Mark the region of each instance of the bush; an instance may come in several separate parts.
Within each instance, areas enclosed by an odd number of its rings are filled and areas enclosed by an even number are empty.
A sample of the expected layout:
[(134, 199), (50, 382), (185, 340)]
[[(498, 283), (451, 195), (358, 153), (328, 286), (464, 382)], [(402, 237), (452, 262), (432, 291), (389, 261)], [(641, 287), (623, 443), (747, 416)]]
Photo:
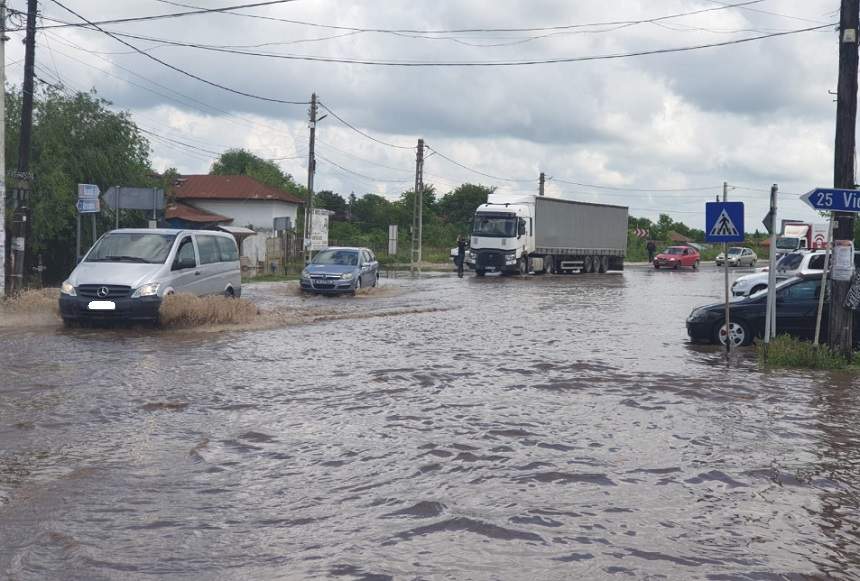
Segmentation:
[(813, 369), (843, 369), (851, 365), (844, 358), (830, 350), (826, 345), (814, 345), (809, 342), (803, 341), (788, 335), (780, 335), (770, 342), (765, 360), (765, 346), (761, 342), (757, 347), (759, 362), (763, 365), (774, 367), (802, 368)]

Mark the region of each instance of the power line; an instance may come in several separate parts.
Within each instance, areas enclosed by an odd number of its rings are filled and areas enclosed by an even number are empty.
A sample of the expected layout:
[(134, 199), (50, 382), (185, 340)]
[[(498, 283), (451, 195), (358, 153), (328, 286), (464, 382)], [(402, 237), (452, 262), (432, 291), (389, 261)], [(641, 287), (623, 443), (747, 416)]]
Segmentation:
[[(737, 39), (671, 48), (650, 49), (629, 52), (541, 59), (485, 61), (441, 61), (389, 60), (341, 57), (249, 51), (148, 37), (118, 32), (112, 33), (99, 28), (100, 31), (131, 47), (137, 52), (185, 74), (190, 74), (164, 62), (144, 51), (120, 39), (119, 37), (132, 38), (169, 45), (230, 54), (284, 60), (394, 67), (513, 67), (611, 60), (686, 52), (748, 43), (761, 40), (833, 28), (835, 23), (823, 25), (768, 33)], [(242, 93), (202, 79), (193, 77), (223, 89), (265, 100), (275, 100)], [(292, 104), (301, 104), (293, 102), (286, 102)]]
[(578, 182), (555, 177), (549, 177), (548, 179), (566, 184), (599, 189), (614, 190), (626, 192), (679, 192), (702, 191), (715, 191), (722, 187), (722, 185), (708, 186), (702, 186), (683, 188), (653, 188), (643, 187), (639, 188), (616, 186), (608, 186)]
[[(305, 101), (294, 101), (262, 96), (246, 92), (223, 85), (207, 79), (171, 64), (140, 49), (134, 45), (124, 40), (113, 33), (105, 30), (97, 25), (61, 3), (57, 0), (50, 1), (77, 17), (104, 34), (125, 45), (142, 55), (164, 66), (191, 78), (222, 90), (239, 95), (263, 101), (294, 105), (303, 105), (308, 103)], [(283, 1), (293, 1), (291, 0), (280, 0)]]
[(428, 145), (427, 148), (437, 155), (455, 165), (479, 175), (495, 180), (516, 183), (523, 183), (536, 182), (536, 179), (518, 179), (496, 176), (481, 171), (468, 166), (449, 157)]
[[(401, 34), (421, 34), (425, 35), (442, 34), (475, 33), (520, 32), (538, 32), (557, 31), (605, 26), (622, 25), (634, 25), (654, 22), (711, 12), (742, 7), (762, 2), (765, 0), (748, 0), (743, 2), (733, 3), (721, 3), (721, 6), (644, 19), (608, 21), (537, 27), (467, 28), (445, 29), (407, 29), (330, 25), (270, 16), (235, 13), (235, 15), (318, 28), (359, 32)], [(196, 6), (167, 0), (156, 0), (163, 3), (189, 8), (200, 8)]]
[(395, 148), (412, 150), (416, 148), (413, 146), (407, 146), (390, 143), (372, 136), (351, 124), (341, 117), (328, 106), (324, 103), (320, 101), (320, 106), (344, 125), (364, 137), (380, 144)]
[[(298, 0), (267, 0), (267, 1), (216, 8), (197, 8), (191, 11), (153, 15), (137, 17), (133, 17), (87, 22), (87, 25), (95, 26), (103, 24), (116, 24), (178, 18), (188, 16), (213, 13), (223, 13), (246, 8), (260, 7), (297, 1)], [(86, 26), (80, 23), (70, 23), (59, 21), (61, 24), (45, 25), (36, 28), (41, 29), (75, 27)], [(23, 28), (11, 28), (6, 32), (23, 30)], [(47, 17), (42, 17), (55, 22), (57, 20)], [(19, 13), (20, 11), (9, 9), (10, 12)], [(61, 5), (60, 6), (71, 12), (71, 11)]]
[(317, 156), (321, 159), (345, 172), (352, 174), (373, 182), (398, 183), (407, 183), (413, 181), (410, 179), (385, 179), (373, 177), (347, 168), (336, 163), (317, 153)]

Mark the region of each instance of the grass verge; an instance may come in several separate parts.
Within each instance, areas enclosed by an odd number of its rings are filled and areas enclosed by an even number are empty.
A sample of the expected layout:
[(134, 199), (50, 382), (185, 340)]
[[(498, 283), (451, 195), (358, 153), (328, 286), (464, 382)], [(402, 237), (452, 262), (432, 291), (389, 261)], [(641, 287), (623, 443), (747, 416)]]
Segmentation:
[(59, 288), (44, 288), (42, 289), (31, 289), (25, 290), (13, 297), (5, 299), (0, 299), (0, 312), (12, 314), (48, 314), (59, 315), (59, 309), (58, 301), (59, 297)]
[(757, 345), (757, 351), (759, 362), (763, 365), (771, 367), (814, 369), (847, 369), (851, 368), (860, 370), (858, 367), (832, 351), (827, 345), (820, 345), (816, 346), (811, 343), (786, 335), (780, 335), (770, 342), (766, 360), (763, 342)]

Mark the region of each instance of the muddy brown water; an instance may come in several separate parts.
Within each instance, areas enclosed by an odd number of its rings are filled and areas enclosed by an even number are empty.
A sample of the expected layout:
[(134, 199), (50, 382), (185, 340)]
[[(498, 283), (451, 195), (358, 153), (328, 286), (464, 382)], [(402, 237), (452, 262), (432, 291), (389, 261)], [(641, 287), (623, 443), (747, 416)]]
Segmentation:
[(164, 331), (149, 329), (89, 329), (70, 331), (45, 323), (0, 328), (0, 578), (7, 579), (589, 579), (753, 579), (860, 578), (860, 381), (849, 374), (760, 370), (748, 350), (727, 366), (716, 348), (688, 344), (683, 323), (691, 308), (718, 298), (722, 279), (717, 270), (675, 273), (633, 268), (620, 275), (475, 279), (438, 275), (419, 280), (384, 280), (380, 291), (351, 299), (304, 298), (276, 283), (247, 286), (245, 295), (266, 311), (329, 313), (270, 328)]

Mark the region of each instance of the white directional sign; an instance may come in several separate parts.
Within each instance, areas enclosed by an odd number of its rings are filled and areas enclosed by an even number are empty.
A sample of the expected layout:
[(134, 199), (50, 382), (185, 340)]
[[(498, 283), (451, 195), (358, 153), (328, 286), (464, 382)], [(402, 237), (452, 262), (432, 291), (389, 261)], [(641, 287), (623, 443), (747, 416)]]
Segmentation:
[(76, 204), (77, 209), (79, 213), (96, 213), (100, 212), (100, 201), (97, 197), (96, 199), (79, 199)]
[(81, 200), (87, 199), (88, 200), (98, 199), (100, 194), (100, 190), (98, 185), (92, 184), (78, 184), (78, 199)]

